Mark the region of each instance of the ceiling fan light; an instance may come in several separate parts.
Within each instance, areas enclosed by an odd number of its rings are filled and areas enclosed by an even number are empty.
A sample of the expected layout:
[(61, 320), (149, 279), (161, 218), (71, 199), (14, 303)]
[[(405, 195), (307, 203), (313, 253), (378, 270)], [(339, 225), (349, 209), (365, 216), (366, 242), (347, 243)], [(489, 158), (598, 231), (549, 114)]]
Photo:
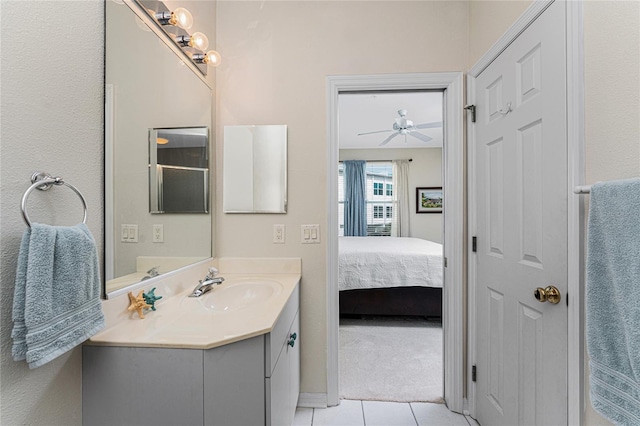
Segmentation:
[(407, 135), (412, 136), (421, 141), (427, 143), (434, 139), (433, 138), (417, 131), (418, 129), (435, 128), (442, 127), (442, 122), (423, 123), (423, 124), (414, 125), (413, 121), (406, 118), (407, 110), (405, 109), (399, 109), (397, 112), (400, 117), (395, 119), (391, 130), (384, 130), (369, 132), (359, 133), (358, 136), (367, 135), (377, 133), (394, 132), (379, 144), (379, 146), (383, 146), (390, 142), (394, 138), (400, 135), (405, 135), (405, 145), (407, 142)]

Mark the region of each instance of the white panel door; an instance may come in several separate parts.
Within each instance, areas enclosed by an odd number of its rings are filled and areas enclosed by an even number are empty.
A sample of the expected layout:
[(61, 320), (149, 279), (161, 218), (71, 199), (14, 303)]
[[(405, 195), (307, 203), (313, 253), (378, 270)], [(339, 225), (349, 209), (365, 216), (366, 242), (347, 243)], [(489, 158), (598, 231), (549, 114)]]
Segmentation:
[[(477, 191), (476, 316), (477, 338), (477, 372), (476, 377), (477, 419), (481, 425), (558, 425), (567, 423), (567, 165), (565, 15), (564, 2), (556, 1), (517, 38), (476, 80), (475, 166)], [(534, 296), (537, 287), (544, 288), (551, 285), (557, 287), (561, 294), (560, 303), (540, 302)]]

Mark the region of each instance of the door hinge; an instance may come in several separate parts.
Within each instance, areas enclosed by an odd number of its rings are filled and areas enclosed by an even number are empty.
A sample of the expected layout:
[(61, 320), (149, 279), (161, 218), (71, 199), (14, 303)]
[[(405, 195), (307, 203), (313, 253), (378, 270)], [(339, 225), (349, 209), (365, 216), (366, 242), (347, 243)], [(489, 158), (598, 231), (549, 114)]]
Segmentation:
[(472, 382), (476, 382), (477, 377), (476, 372), (476, 365), (473, 365), (472, 368)]
[(477, 238), (478, 237), (474, 236), (472, 238), (472, 252), (477, 252)]
[(446, 269), (447, 265), (447, 257), (444, 257), (444, 266)]
[(465, 105), (464, 108), (465, 110), (469, 110), (471, 113), (471, 120), (474, 124), (476, 121), (476, 106), (474, 105)]
[(565, 297), (566, 301), (566, 306), (569, 306), (569, 295), (567, 292)]

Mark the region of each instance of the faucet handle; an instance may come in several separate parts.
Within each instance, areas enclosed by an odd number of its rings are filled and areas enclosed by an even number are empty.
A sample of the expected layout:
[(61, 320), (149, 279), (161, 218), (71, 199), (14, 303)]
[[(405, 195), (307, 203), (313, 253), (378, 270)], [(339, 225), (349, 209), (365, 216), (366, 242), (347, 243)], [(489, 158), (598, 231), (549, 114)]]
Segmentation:
[(216, 268), (214, 267), (209, 267), (208, 272), (206, 279), (213, 279), (219, 272), (220, 271)]

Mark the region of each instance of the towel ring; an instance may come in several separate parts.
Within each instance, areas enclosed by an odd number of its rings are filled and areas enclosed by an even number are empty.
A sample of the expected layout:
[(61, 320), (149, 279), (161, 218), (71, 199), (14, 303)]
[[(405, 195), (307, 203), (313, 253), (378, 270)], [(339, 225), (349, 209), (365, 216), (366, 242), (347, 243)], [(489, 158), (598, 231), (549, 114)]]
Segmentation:
[(84, 210), (84, 214), (82, 223), (86, 224), (87, 214), (87, 204), (85, 199), (81, 192), (74, 186), (65, 182), (62, 177), (54, 177), (44, 172), (36, 172), (32, 174), (31, 180), (32, 184), (25, 192), (21, 201), (21, 209), (23, 218), (29, 227), (32, 225), (27, 213), (26, 205), (29, 194), (36, 188), (45, 191), (49, 189), (54, 185), (63, 185), (68, 187), (78, 195), (83, 205)]

